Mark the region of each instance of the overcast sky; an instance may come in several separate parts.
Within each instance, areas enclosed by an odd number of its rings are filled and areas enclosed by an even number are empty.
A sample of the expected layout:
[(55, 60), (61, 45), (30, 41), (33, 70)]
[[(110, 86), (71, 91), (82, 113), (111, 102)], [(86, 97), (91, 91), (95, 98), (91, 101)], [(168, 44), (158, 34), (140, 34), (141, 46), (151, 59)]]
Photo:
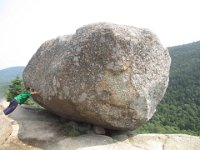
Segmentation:
[(198, 0), (0, 0), (0, 69), (15, 66), (26, 66), (28, 62), (39, 47), (44, 41), (54, 38), (60, 35), (72, 34), (75, 33), (76, 29), (86, 24), (98, 22), (109, 22), (119, 24), (129, 25), (141, 28), (147, 28), (154, 32), (157, 35), (164, 47), (166, 47), (189, 43), (200, 40), (200, 1)]

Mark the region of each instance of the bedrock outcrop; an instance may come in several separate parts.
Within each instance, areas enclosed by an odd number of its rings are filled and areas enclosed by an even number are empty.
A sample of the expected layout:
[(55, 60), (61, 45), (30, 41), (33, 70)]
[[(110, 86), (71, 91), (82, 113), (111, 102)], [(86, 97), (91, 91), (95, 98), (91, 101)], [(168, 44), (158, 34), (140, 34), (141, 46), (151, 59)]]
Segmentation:
[(149, 120), (153, 115), (157, 106), (163, 97), (168, 85), (170, 64), (171, 60), (167, 49), (162, 46), (155, 34), (148, 30), (130, 26), (107, 23), (97, 23), (84, 26), (80, 28), (72, 35), (61, 36), (51, 40), (44, 42), (33, 56), (26, 67), (23, 75), (25, 86), (29, 86), (41, 91), (39, 95), (33, 97), (38, 103), (50, 111), (64, 118), (79, 121), (87, 122), (111, 129), (116, 129), (123, 130), (134, 129), (140, 126)]
[[(132, 135), (130, 136), (123, 131), (120, 133), (113, 133), (112, 136), (100, 135), (94, 134), (89, 128), (88, 133), (73, 137), (66, 134), (66, 125), (58, 123), (58, 117), (50, 113), (46, 110), (37, 108), (33, 108), (21, 105), (10, 115), (6, 116), (2, 113), (0, 113), (0, 150), (67, 150), (112, 150), (110, 149), (119, 150), (183, 150), (200, 150), (200, 137), (182, 134), (146, 134)], [(0, 101), (0, 112), (3, 110), (2, 104)], [(3, 102), (5, 107), (10, 104)]]

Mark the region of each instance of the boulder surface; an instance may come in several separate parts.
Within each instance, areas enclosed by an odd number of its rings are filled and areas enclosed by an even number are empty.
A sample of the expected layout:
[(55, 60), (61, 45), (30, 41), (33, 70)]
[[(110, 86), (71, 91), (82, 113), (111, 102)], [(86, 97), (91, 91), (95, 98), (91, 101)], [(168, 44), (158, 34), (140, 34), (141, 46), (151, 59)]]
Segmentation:
[(163, 97), (168, 85), (170, 64), (171, 60), (167, 49), (161, 45), (156, 35), (147, 29), (143, 29), (130, 26), (107, 23), (97, 23), (85, 26), (78, 29), (75, 34), (71, 35), (61, 36), (51, 40), (44, 42), (33, 56), (26, 67), (23, 76), (26, 87), (31, 87), (41, 91), (39, 95), (33, 97), (38, 103), (50, 111), (64, 118), (79, 121), (87, 122), (111, 129), (124, 130), (137, 128), (149, 120), (154, 114), (156, 107)]

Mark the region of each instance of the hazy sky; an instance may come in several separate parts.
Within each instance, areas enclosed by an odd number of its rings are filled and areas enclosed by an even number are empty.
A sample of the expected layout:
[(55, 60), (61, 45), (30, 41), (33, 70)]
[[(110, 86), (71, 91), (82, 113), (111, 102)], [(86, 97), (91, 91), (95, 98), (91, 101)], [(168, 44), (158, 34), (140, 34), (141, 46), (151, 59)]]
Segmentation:
[(54, 38), (60, 35), (70, 34), (75, 33), (76, 29), (86, 24), (98, 22), (108, 22), (127, 25), (131, 25), (136, 27), (147, 28), (153, 31), (157, 35), (164, 47), (173, 46), (200, 40), (200, 1), (198, 0), (0, 0), (0, 69), (13, 66), (25, 66), (42, 43), (47, 40)]

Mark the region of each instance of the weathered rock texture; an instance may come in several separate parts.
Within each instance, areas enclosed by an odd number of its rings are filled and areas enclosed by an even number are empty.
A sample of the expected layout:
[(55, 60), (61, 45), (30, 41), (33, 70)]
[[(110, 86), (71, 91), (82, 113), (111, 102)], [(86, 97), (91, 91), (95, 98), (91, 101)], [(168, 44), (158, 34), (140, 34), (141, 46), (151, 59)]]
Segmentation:
[(4, 144), (6, 140), (7, 139), (8, 139), (12, 132), (12, 128), (11, 124), (10, 124), (8, 119), (4, 116), (3, 109), (4, 109), (2, 105), (1, 104), (0, 102), (0, 145)]
[(26, 86), (30, 86), (41, 91), (40, 96), (34, 96), (35, 100), (44, 107), (53, 112), (65, 118), (81, 121), (85, 121), (102, 126), (106, 128), (127, 130), (136, 128), (150, 119), (154, 113), (157, 105), (161, 100), (164, 94), (168, 84), (170, 63), (171, 60), (168, 51), (160, 43), (156, 35), (145, 29), (141, 29), (129, 26), (125, 26), (107, 23), (98, 23), (85, 26), (79, 29), (72, 35), (62, 36), (44, 43), (41, 46), (31, 59), (26, 67), (23, 75)]
[[(200, 150), (200, 137), (181, 134), (144, 134), (132, 136), (128, 136), (127, 132), (121, 131), (117, 132), (113, 132), (111, 137), (103, 135), (97, 135), (92, 133), (89, 128), (88, 134), (81, 135), (76, 137), (67, 136), (65, 131), (66, 127), (58, 122), (58, 117), (48, 113), (46, 110), (42, 110), (37, 108), (31, 108), (27, 107), (23, 106), (18, 106), (16, 110), (10, 115), (6, 116), (2, 113), (0, 113), (0, 134), (3, 137), (0, 137), (0, 150), (67, 150), (120, 150)], [(2, 111), (3, 107), (0, 101), (0, 112)], [(11, 129), (7, 130), (10, 125)], [(7, 121), (6, 125), (3, 124)], [(6, 106), (9, 104), (7, 102)]]

